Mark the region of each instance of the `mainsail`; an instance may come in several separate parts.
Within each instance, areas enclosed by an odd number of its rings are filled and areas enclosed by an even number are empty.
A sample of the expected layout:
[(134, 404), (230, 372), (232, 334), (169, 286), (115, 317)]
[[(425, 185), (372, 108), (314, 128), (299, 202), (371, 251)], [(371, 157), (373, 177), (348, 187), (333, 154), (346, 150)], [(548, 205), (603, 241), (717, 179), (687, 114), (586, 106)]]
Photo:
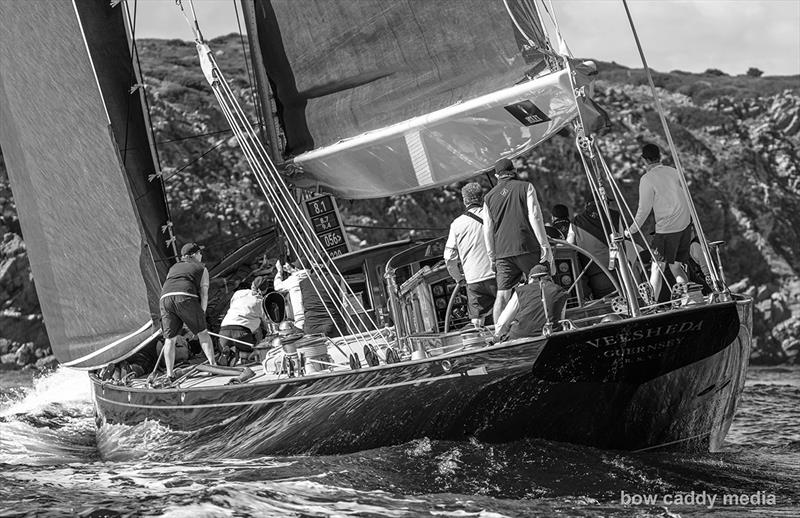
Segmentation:
[(158, 230), (166, 221), (166, 206), (161, 182), (148, 182), (147, 177), (156, 172), (139, 93), (133, 86), (140, 82), (134, 72), (121, 9), (109, 7), (109, 1), (59, 0), (44, 2), (0, 2), (0, 142), (6, 160), (50, 341), (58, 360), (71, 367), (91, 369), (125, 357), (154, 332), (151, 320), (158, 301), (159, 279), (169, 266), (167, 248)]
[(345, 198), (367, 198), (414, 191), (465, 179), (490, 168), (500, 156), (516, 156), (556, 133), (578, 114), (567, 71), (544, 74), (548, 45), (530, 0), (388, 1), (242, 0), (265, 114), (272, 115), (272, 95), (281, 133), (285, 155), (301, 173), (291, 178), (297, 186), (320, 187)]

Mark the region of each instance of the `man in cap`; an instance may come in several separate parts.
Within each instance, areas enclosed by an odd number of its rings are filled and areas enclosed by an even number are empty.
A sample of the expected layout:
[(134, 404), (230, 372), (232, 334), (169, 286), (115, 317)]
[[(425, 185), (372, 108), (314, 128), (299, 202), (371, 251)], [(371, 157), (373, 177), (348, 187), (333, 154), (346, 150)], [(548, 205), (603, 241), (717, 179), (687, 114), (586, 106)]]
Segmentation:
[(500, 340), (536, 336), (541, 335), (545, 324), (556, 325), (558, 321), (563, 319), (568, 295), (565, 289), (553, 282), (548, 266), (539, 264), (532, 268), (528, 275), (528, 283), (517, 287), (508, 304), (504, 309), (495, 326), (495, 337)]
[(691, 237), (691, 214), (687, 192), (683, 189), (678, 170), (661, 164), (660, 149), (655, 144), (647, 143), (642, 148), (641, 158), (646, 162), (645, 173), (640, 180), (638, 208), (632, 226), (624, 232), (627, 237), (639, 232), (652, 211), (655, 218), (655, 233), (652, 243), (654, 260), (651, 267), (650, 281), (653, 291), (653, 296), (658, 300), (665, 264), (669, 266), (677, 284), (686, 284), (687, 277), (680, 263), (688, 262)]
[(160, 309), (162, 330), (165, 341), (163, 350), (167, 377), (172, 378), (175, 359), (175, 346), (176, 340), (184, 324), (198, 337), (203, 351), (211, 365), (216, 365), (214, 355), (213, 344), (207, 330), (205, 312), (208, 301), (209, 273), (201, 261), (202, 257), (201, 247), (195, 243), (186, 243), (181, 250), (181, 260), (170, 268), (162, 288), (160, 300)]
[(484, 212), (482, 187), (477, 182), (471, 182), (462, 187), (462, 197), (466, 210), (451, 223), (448, 238), (445, 246), (444, 257), (449, 274), (459, 283), (465, 282), (468, 302), (468, 310), (471, 321), (475, 327), (483, 327), (485, 316), (491, 313), (497, 293), (497, 284), (491, 262), (487, 253), (483, 232), (483, 222)]
[[(262, 301), (270, 286), (269, 279), (265, 276), (257, 276), (247, 288), (235, 291), (230, 301), (228, 310), (221, 323), (220, 332), (221, 337), (219, 342), (222, 361), (219, 363), (228, 364), (233, 362), (234, 356), (233, 351), (238, 351), (239, 361), (241, 362), (247, 358), (258, 341), (261, 328), (269, 328), (269, 320), (263, 309)], [(248, 342), (249, 346), (242, 342)]]
[(487, 253), (494, 264), (497, 275), (497, 284), (498, 290), (493, 312), (494, 321), (497, 322), (512, 293), (513, 288), (532, 267), (540, 263), (549, 265), (551, 273), (555, 272), (552, 251), (548, 241), (541, 208), (534, 187), (530, 182), (518, 180), (516, 170), (511, 160), (505, 158), (498, 161), (495, 166), (495, 174), (498, 180), (494, 188), (485, 196), (484, 209), (484, 236)]

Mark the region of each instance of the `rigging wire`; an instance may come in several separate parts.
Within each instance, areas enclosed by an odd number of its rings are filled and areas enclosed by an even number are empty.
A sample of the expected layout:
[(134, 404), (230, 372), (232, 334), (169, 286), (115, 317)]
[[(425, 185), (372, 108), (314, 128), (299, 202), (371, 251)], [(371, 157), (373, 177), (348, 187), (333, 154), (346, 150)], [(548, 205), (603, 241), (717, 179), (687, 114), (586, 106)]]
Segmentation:
[[(343, 276), (311, 228), (307, 219), (300, 214), (299, 206), (289, 193), (288, 188), (261, 144), (255, 135), (252, 126), (244, 115), (233, 93), (221, 73), (207, 45), (198, 45), (198, 49), (205, 74), (230, 124), (239, 138), (239, 142), (252, 168), (260, 187), (268, 198), (276, 201), (273, 207), (279, 213), (277, 218), (286, 235), (291, 235), (299, 239), (289, 243), (298, 258), (306, 257), (309, 261), (309, 268), (328, 271), (318, 277), (322, 288), (330, 298), (342, 301), (342, 307), (338, 309), (343, 319), (351, 330), (365, 329), (373, 339), (375, 334), (384, 339), (382, 332), (366, 312), (350, 286), (345, 281), (338, 287), (326, 276), (334, 277), (333, 270), (336, 270), (336, 277), (343, 280)], [(358, 302), (358, 307), (354, 307), (348, 299), (339, 297), (341, 286), (350, 291), (349, 295)], [(344, 309), (345, 305), (355, 309), (355, 316), (361, 325), (357, 325), (352, 315)], [(326, 305), (325, 308), (340, 334), (344, 335)], [(362, 318), (362, 312), (376, 330), (372, 331)], [(318, 287), (312, 282), (315, 291), (320, 295)], [(353, 337), (360, 342), (360, 336)]]
[[(309, 259), (315, 269), (323, 268), (328, 271), (319, 278), (322, 288), (331, 299), (338, 299), (339, 290), (326, 276), (335, 277), (330, 266), (330, 258), (324, 248), (313, 233), (308, 222), (299, 212), (296, 201), (291, 197), (286, 186), (282, 182), (273, 164), (268, 170), (274, 182), (270, 183), (260, 166), (266, 163), (266, 153), (250, 130), (247, 134), (243, 133), (247, 121), (237, 104), (232, 92), (223, 81), (216, 80), (216, 85), (224, 84), (223, 92), (232, 100), (231, 105), (226, 105), (220, 95), (219, 98), (234, 129), (251, 140), (241, 138), (240, 142), (248, 155), (252, 157), (252, 163), (258, 166), (260, 185), (265, 192), (269, 191), (272, 198), (278, 200), (273, 209), (277, 208), (283, 217), (278, 219), (279, 223), (289, 222), (285, 229), (285, 234), (292, 235), (298, 239), (289, 243), (298, 258), (305, 257)], [(347, 311), (343, 309), (339, 313), (350, 329), (358, 329), (359, 327)], [(327, 305), (325, 309), (340, 334), (345, 335)], [(357, 311), (356, 316), (362, 326), (368, 329)], [(261, 163), (254, 155), (259, 151), (263, 154)], [(318, 258), (326, 255), (328, 260), (320, 263)], [(349, 304), (347, 299), (340, 299), (343, 307)], [(317, 295), (322, 296), (316, 286), (312, 283)], [(347, 284), (343, 283), (349, 290), (355, 299), (355, 295)], [(231, 108), (235, 108), (237, 112), (235, 118)], [(319, 245), (313, 249), (306, 244)], [(338, 277), (342, 278), (341, 272), (337, 269)], [(290, 207), (295, 207), (295, 212), (290, 211)], [(240, 122), (244, 127), (237, 127)], [(213, 62), (213, 57), (207, 56)], [(218, 67), (213, 72), (218, 73)]]
[(649, 66), (645, 57), (641, 43), (626, 0), (622, 1), (647, 78), (661, 123), (667, 140), (674, 163), (679, 174), (679, 179), (688, 203), (692, 220), (695, 225), (696, 234), (700, 242), (703, 255), (709, 267), (709, 272), (712, 278), (715, 290), (722, 285), (718, 274), (716, 262), (714, 262), (693, 201), (689, 189), (684, 170), (681, 163), (658, 95), (652, 77)]
[[(234, 7), (235, 14), (241, 42), (244, 63), (247, 74), (254, 105), (259, 102), (259, 93), (254, 84), (253, 76), (251, 73), (249, 61), (244, 38), (238, 6), (237, 0), (232, 0)], [(264, 124), (262, 120), (260, 110), (256, 109), (256, 115), (258, 123), (258, 127), (263, 128)]]

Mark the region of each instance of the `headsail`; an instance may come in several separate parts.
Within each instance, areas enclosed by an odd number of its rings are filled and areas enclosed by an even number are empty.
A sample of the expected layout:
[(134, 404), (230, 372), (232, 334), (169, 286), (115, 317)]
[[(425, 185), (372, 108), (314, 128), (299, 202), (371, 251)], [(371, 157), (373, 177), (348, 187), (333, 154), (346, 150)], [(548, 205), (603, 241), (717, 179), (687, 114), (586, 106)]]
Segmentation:
[(124, 357), (153, 332), (148, 304), (158, 300), (159, 271), (167, 267), (167, 251), (157, 229), (166, 221), (166, 209), (160, 183), (147, 183), (147, 175), (156, 172), (138, 93), (129, 91), (137, 81), (132, 68), (121, 8), (112, 9), (106, 1), (57, 1), (45, 2), (0, 2), (0, 141), (7, 164), (44, 316), (54, 353), (61, 362), (77, 368), (93, 368)]
[[(490, 167), (499, 156), (517, 155), (555, 133), (577, 114), (571, 88), (561, 72), (521, 85), (544, 70), (546, 44), (538, 19), (526, 0), (481, 0), (320, 2), (312, 0), (243, 0), (254, 54), (262, 59), (254, 65), (266, 75), (277, 105), (277, 114), (285, 139), (285, 151), (304, 172), (292, 179), (300, 186), (318, 185), (345, 198), (375, 197), (427, 188), (466, 178)], [(516, 118), (514, 110), (534, 114), (538, 119), (531, 125)], [(390, 134), (370, 134), (361, 139), (339, 141), (388, 127)], [(477, 99), (485, 99), (462, 110), (457, 106)]]

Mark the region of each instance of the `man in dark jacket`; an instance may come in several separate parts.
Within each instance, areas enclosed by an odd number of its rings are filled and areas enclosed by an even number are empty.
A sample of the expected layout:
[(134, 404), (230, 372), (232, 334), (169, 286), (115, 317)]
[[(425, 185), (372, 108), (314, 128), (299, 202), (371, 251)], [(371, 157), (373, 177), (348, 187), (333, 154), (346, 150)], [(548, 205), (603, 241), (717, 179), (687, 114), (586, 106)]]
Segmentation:
[(534, 265), (541, 263), (549, 265), (551, 273), (555, 273), (553, 254), (548, 241), (541, 208), (533, 185), (529, 182), (518, 180), (515, 168), (510, 159), (501, 159), (495, 166), (495, 173), (498, 179), (497, 185), (484, 197), (484, 237), (487, 252), (497, 274), (497, 295), (494, 306), (493, 317), (496, 323), (511, 296), (513, 289)]
[(341, 300), (342, 294), (340, 288), (324, 266), (317, 265), (310, 269), (308, 276), (302, 279), (299, 284), (301, 292), (305, 319), (303, 329), (306, 334), (323, 334), (329, 337), (336, 337), (348, 333), (343, 316), (344, 309)]
[(181, 261), (172, 266), (163, 285), (160, 300), (160, 307), (162, 330), (165, 341), (163, 350), (167, 377), (172, 378), (175, 359), (175, 342), (184, 324), (197, 336), (203, 351), (211, 365), (216, 365), (214, 355), (213, 344), (207, 330), (205, 315), (208, 299), (209, 274), (202, 262), (202, 250), (196, 243), (186, 243), (181, 250)]
[[(517, 287), (507, 306), (503, 311), (495, 327), (495, 337), (501, 340), (506, 338), (511, 339), (541, 335), (545, 324), (556, 325), (558, 321), (563, 319), (568, 295), (566, 291), (554, 282), (549, 274), (548, 267), (540, 264), (533, 267), (528, 276), (528, 284)], [(545, 274), (540, 283), (536, 278), (536, 274)]]

